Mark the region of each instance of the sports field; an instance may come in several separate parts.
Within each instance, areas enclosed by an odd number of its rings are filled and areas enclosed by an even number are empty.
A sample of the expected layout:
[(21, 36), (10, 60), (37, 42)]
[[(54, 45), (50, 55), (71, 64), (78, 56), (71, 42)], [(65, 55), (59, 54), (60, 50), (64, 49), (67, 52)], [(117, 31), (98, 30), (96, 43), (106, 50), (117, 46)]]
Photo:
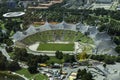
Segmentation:
[(41, 51), (58, 51), (56, 50), (63, 51), (74, 51), (74, 43), (70, 43), (66, 44), (62, 43), (40, 43), (38, 49), (36, 50)]

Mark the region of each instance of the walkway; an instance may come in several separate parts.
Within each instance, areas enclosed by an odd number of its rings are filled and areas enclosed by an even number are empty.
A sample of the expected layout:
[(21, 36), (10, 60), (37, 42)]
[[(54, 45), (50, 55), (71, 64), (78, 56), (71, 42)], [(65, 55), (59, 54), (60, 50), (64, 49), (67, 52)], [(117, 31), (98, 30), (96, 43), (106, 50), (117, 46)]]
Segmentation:
[(11, 73), (19, 76), (25, 79), (26, 80), (30, 80), (27, 78), (23, 75), (18, 74), (18, 73), (13, 72)]
[(8, 61), (13, 61), (10, 57), (5, 49), (5, 48), (0, 47), (0, 50), (5, 57), (6, 57)]

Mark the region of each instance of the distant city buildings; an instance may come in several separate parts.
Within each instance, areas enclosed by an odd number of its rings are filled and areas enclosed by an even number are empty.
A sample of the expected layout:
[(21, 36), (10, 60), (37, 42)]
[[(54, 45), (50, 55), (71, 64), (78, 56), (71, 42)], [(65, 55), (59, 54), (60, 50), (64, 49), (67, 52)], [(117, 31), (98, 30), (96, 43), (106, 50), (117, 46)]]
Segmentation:
[(113, 0), (95, 0), (96, 3), (109, 3), (113, 2)]
[(15, 8), (16, 6), (17, 5), (15, 0), (7, 0), (7, 6), (10, 8)]
[[(50, 7), (50, 6), (54, 4), (63, 2), (63, 0), (20, 0), (19, 4), (23, 7), (25, 8), (29, 7), (28, 8), (37, 9), (46, 9)], [(29, 6), (28, 5), (29, 3)]]

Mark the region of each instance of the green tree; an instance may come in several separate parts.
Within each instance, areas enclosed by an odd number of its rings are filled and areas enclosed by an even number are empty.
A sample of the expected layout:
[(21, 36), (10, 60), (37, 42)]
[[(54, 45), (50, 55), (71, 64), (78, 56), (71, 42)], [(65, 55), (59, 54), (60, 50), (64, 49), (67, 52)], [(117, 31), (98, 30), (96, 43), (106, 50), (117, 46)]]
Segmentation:
[(76, 61), (74, 55), (65, 54), (64, 57), (64, 62), (70, 62), (71, 63)]
[(119, 56), (117, 57), (116, 58), (116, 62), (120, 62), (120, 56)]
[(7, 67), (8, 70), (15, 71), (20, 69), (20, 67), (18, 63), (19, 62), (13, 61), (12, 62), (8, 62)]
[(88, 73), (86, 69), (81, 70), (79, 69), (77, 73), (77, 76), (75, 80), (80, 80), (78, 79), (83, 80), (94, 80), (92, 75), (89, 71)]
[(59, 51), (57, 51), (55, 52), (56, 58), (61, 59), (63, 59), (63, 53)]
[(10, 39), (5, 39), (4, 38), (3, 43), (7, 44), (7, 46), (9, 46), (13, 45), (13, 41)]
[(15, 55), (15, 59), (23, 61), (27, 61), (28, 54), (26, 49), (24, 48), (18, 48), (16, 47), (14, 53)]
[(114, 58), (110, 56), (106, 56), (104, 60), (105, 63), (108, 64), (114, 64), (115, 63), (115, 59)]
[(120, 45), (118, 45), (115, 49), (116, 52), (120, 54)]
[(5, 70), (6, 69), (6, 65), (8, 61), (7, 60), (5, 56), (1, 54), (3, 53), (0, 51), (0, 70)]
[(37, 73), (37, 66), (29, 66), (28, 69), (28, 71), (32, 74)]

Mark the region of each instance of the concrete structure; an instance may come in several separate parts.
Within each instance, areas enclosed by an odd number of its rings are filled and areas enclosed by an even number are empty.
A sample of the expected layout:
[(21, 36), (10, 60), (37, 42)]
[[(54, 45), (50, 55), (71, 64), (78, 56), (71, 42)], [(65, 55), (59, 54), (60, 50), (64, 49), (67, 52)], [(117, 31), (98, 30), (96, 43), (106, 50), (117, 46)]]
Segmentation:
[(19, 31), (14, 34), (12, 38), (16, 41), (20, 41), (29, 36), (36, 33), (50, 30), (65, 30), (63, 31), (68, 30), (75, 31), (75, 32), (79, 31), (84, 34), (86, 33), (84, 32), (88, 32), (89, 34), (88, 36), (93, 39), (95, 45), (93, 46), (97, 47), (94, 49), (98, 52), (95, 52), (95, 54), (104, 54), (117, 55), (117, 54), (114, 49), (116, 46), (114, 43), (113, 41), (112, 43), (111, 37), (106, 33), (108, 32), (100, 32), (98, 31), (96, 26), (87, 26), (83, 24), (79, 23), (75, 24), (71, 24), (67, 23), (64, 21), (62, 21), (62, 22), (58, 24), (54, 24), (54, 25), (47, 22), (45, 24), (38, 27), (35, 27), (32, 25), (26, 30), (22, 32)]
[(21, 16), (25, 14), (25, 12), (11, 12), (3, 14), (3, 17), (17, 17)]
[[(28, 8), (37, 9), (46, 9), (50, 7), (50, 6), (54, 4), (63, 2), (63, 0), (29, 0), (31, 1), (27, 0), (22, 0), (18, 3), (21, 4), (23, 4), (21, 5), (25, 8), (28, 6)], [(29, 6), (27, 5), (29, 4)]]
[(96, 3), (109, 3), (113, 2), (113, 0), (95, 0)]

